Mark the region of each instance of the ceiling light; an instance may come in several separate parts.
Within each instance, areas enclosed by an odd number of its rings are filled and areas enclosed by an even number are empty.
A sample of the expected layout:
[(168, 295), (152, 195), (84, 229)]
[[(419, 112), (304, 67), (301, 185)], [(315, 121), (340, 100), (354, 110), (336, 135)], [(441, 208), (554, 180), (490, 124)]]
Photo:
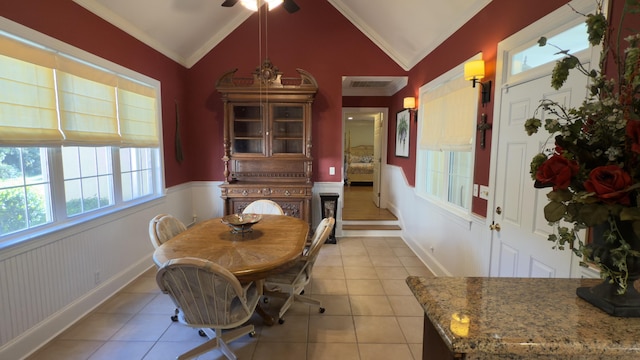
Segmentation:
[(285, 0), (240, 0), (240, 1), (242, 5), (243, 6), (249, 10), (254, 11), (258, 11), (259, 7), (266, 3), (268, 7), (269, 11), (281, 5), (284, 1)]

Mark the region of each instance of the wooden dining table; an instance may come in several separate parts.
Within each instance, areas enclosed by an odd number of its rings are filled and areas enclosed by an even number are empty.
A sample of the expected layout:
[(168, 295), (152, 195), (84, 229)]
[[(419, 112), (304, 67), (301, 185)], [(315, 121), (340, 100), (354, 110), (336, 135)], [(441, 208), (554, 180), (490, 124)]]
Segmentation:
[[(253, 225), (250, 232), (236, 233), (226, 224), (222, 223), (221, 218), (213, 218), (194, 225), (166, 242), (156, 249), (153, 255), (154, 262), (160, 267), (169, 260), (186, 257), (195, 257), (211, 261), (224, 267), (237, 277), (241, 283), (263, 280), (270, 275), (285, 271), (299, 259), (306, 244), (309, 233), (309, 227), (307, 222), (297, 218), (283, 215), (268, 215), (264, 214), (258, 223)], [(267, 324), (271, 325), (276, 320), (264, 312), (259, 305), (256, 311), (262, 316)]]

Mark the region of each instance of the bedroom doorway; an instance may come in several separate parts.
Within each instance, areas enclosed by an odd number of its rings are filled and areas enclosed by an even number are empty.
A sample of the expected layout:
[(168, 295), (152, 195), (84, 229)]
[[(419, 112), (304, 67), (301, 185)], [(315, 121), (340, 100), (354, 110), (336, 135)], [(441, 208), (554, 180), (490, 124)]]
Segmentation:
[(382, 174), (386, 158), (386, 149), (384, 140), (386, 133), (385, 127), (388, 108), (343, 108), (343, 178), (345, 187), (344, 208), (343, 214), (347, 214), (350, 208), (357, 207), (360, 211), (371, 206), (371, 210), (379, 209), (385, 194), (381, 193)]

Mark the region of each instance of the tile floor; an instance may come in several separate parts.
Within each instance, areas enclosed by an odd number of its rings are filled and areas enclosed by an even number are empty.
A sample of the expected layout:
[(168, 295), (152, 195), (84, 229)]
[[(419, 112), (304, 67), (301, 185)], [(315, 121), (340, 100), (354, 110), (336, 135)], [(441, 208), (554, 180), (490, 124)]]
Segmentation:
[[(405, 283), (405, 278), (410, 275), (433, 276), (399, 237), (350, 237), (338, 239), (338, 244), (324, 244), (314, 269), (314, 278), (304, 293), (322, 299), (326, 312), (321, 315), (316, 307), (297, 303), (284, 315), (285, 323), (265, 327), (257, 314), (250, 321), (255, 324), (257, 336), (252, 338), (247, 335), (230, 344), (240, 360), (378, 360), (413, 360), (422, 358), (423, 310)], [(152, 268), (93, 312), (34, 354), (27, 360), (78, 360), (127, 359), (159, 360), (171, 359), (205, 341), (196, 330), (170, 320), (174, 307), (169, 297), (159, 291), (155, 282), (155, 268)], [(200, 356), (198, 359), (227, 359), (216, 350)], [(274, 298), (264, 307), (271, 313), (276, 313), (279, 300)]]

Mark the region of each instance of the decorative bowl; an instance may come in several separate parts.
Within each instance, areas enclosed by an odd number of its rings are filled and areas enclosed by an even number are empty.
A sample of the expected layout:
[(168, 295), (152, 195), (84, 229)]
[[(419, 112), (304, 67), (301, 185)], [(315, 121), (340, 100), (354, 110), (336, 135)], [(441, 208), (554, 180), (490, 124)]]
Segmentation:
[(222, 217), (221, 222), (232, 228), (231, 233), (243, 233), (252, 231), (252, 226), (260, 221), (263, 215), (259, 214), (247, 213), (249, 214), (233, 214)]

